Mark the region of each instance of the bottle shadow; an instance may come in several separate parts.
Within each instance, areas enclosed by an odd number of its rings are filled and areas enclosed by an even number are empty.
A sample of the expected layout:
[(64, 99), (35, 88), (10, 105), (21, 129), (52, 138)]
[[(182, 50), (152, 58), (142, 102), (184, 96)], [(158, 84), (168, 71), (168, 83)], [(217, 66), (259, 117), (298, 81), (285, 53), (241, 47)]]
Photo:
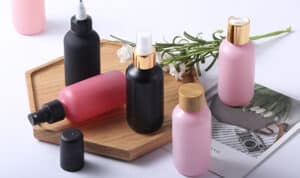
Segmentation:
[(104, 170), (105, 171), (101, 165), (99, 167), (99, 165), (87, 160), (85, 160), (85, 164), (83, 168), (79, 173), (83, 175), (98, 175), (103, 174)]
[(156, 164), (162, 161), (163, 160), (167, 159), (171, 159), (171, 153), (163, 149), (158, 149), (156, 150), (151, 152), (137, 159), (132, 162), (133, 165), (138, 166), (144, 167), (149, 166), (153, 164)]

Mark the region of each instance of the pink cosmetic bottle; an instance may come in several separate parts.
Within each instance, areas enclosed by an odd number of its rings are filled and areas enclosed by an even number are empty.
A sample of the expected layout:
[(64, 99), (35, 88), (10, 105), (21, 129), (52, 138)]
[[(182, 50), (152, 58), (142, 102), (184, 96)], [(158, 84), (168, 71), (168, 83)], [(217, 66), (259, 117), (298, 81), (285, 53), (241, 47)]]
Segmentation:
[(228, 30), (227, 39), (224, 39), (220, 46), (219, 53), (219, 62), (218, 85), (218, 92), (220, 100), (225, 104), (235, 107), (247, 105), (251, 100), (254, 94), (254, 86), (255, 64), (255, 47), (253, 43), (249, 40), (249, 25), (250, 21), (249, 18), (230, 17), (228, 23)]
[(34, 35), (43, 32), (45, 28), (46, 19), (45, 14), (45, 4), (44, 0), (12, 0), (12, 15), (13, 23), (15, 27), (17, 32), (24, 35)]
[(204, 91), (203, 87), (197, 83), (190, 83), (182, 85), (179, 89), (179, 103), (174, 109), (172, 115), (172, 141), (173, 161), (177, 170), (185, 176), (200, 176), (206, 174), (209, 168), (210, 163), (211, 135), (211, 113), (206, 103)]
[(66, 87), (60, 92), (58, 99), (57, 99), (45, 104), (41, 109), (36, 112), (29, 114), (28, 118), (31, 124), (34, 125), (45, 122), (52, 123), (63, 120), (65, 116), (73, 123), (80, 123), (92, 118), (94, 118), (102, 114), (110, 111), (124, 105), (126, 101), (126, 89), (125, 76), (122, 72), (118, 71), (111, 71), (87, 79)]

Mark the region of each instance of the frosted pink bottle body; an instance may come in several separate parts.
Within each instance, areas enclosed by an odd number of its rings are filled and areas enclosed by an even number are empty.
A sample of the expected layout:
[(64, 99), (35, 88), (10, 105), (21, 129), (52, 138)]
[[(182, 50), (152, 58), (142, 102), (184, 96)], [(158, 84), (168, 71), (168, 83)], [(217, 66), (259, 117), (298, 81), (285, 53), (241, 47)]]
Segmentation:
[(254, 88), (255, 66), (255, 46), (251, 41), (243, 45), (234, 45), (226, 39), (220, 44), (219, 54), (218, 92), (220, 98), (222, 102), (228, 105), (233, 106), (243, 106), (249, 104), (254, 94)]
[(90, 78), (69, 86), (65, 88), (61, 91), (58, 99), (63, 103), (65, 112), (68, 119), (74, 123), (78, 123), (100, 115), (122, 106), (126, 103), (126, 90), (125, 77), (123, 73), (119, 71), (111, 71)]
[(211, 113), (208, 107), (206, 106), (198, 112), (189, 113), (182, 110), (178, 104), (174, 109), (172, 115), (172, 147), (173, 161), (177, 170), (182, 174), (186, 176), (198, 176), (206, 174), (209, 168), (210, 162), (211, 136)]
[(40, 33), (44, 31), (45, 27), (46, 20), (45, 13), (45, 4), (44, 0), (12, 0), (12, 15), (13, 23), (17, 31), (18, 32), (24, 35), (32, 35)]

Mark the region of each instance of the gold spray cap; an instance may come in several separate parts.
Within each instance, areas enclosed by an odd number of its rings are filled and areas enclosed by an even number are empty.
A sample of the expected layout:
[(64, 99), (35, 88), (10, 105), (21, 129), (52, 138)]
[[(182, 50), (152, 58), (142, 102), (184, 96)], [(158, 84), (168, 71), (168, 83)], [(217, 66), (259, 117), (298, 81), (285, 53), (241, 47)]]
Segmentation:
[(242, 45), (247, 43), (248, 41), (249, 43), (249, 33), (250, 19), (247, 17), (236, 17), (232, 16), (228, 18), (228, 25), (227, 40), (232, 43), (236, 45)]
[(180, 87), (178, 92), (179, 96), (179, 105), (181, 109), (187, 112), (195, 112), (200, 111), (203, 107), (207, 105), (206, 103), (205, 94), (204, 88), (198, 83), (187, 83), (189, 84), (184, 84)]
[(150, 33), (139, 33), (138, 32), (137, 37), (136, 47), (133, 54), (133, 65), (139, 69), (145, 70), (153, 68), (155, 65), (156, 60), (155, 59), (155, 50), (152, 45), (152, 37)]

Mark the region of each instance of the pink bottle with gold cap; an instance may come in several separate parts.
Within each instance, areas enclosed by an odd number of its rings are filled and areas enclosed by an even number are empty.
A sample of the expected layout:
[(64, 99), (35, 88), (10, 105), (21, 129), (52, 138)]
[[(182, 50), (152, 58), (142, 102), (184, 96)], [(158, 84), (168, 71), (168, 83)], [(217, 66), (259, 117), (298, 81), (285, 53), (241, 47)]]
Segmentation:
[(210, 154), (211, 144), (211, 113), (206, 103), (203, 87), (198, 83), (191, 83), (182, 85), (179, 89), (179, 103), (174, 109), (172, 115), (172, 147), (173, 161), (178, 172), (186, 176), (198, 176), (203, 175), (207, 173), (209, 168), (211, 158)]
[(34, 35), (43, 32), (45, 28), (46, 19), (45, 14), (45, 4), (44, 0), (12, 0), (12, 15), (13, 23), (17, 32), (24, 35)]
[(250, 41), (249, 36), (249, 24), (250, 22), (249, 18), (230, 17), (228, 23), (228, 30), (227, 39), (224, 39), (220, 46), (219, 53), (219, 62), (218, 85), (218, 92), (220, 100), (225, 104), (235, 107), (247, 105), (251, 100), (254, 94), (254, 86), (255, 64), (255, 48), (254, 44)]

